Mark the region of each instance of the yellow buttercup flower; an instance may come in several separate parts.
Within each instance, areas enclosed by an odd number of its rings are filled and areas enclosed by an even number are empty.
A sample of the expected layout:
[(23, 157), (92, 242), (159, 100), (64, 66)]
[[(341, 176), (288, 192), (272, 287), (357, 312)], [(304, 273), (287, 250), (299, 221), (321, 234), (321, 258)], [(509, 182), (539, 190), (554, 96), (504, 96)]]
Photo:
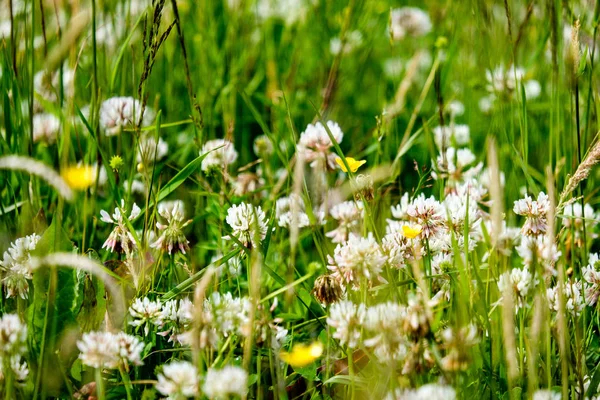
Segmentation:
[(312, 363), (322, 355), (323, 351), (323, 344), (317, 341), (310, 344), (295, 344), (291, 352), (280, 351), (280, 358), (285, 362), (293, 367), (304, 367)]
[(72, 167), (67, 167), (62, 170), (61, 175), (70, 188), (77, 190), (84, 190), (91, 186), (96, 180), (96, 176), (94, 168), (87, 166), (70, 166)]
[(404, 236), (409, 239), (413, 239), (419, 235), (422, 231), (423, 230), (421, 225), (417, 224), (411, 226), (409, 225), (403, 225), (402, 227), (402, 231)]
[[(357, 171), (359, 167), (366, 163), (366, 160), (357, 160), (351, 157), (345, 157), (346, 161), (350, 169), (353, 173)], [(340, 167), (342, 171), (347, 173), (348, 172), (344, 163), (340, 157), (337, 157), (335, 160), (336, 162)]]

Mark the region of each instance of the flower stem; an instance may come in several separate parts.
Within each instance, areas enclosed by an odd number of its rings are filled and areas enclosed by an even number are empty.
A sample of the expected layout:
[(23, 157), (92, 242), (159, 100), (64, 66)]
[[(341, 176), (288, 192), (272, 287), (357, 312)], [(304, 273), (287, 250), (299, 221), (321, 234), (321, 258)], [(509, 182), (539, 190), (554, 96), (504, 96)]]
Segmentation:
[(100, 366), (98, 369), (97, 367), (95, 371), (96, 389), (97, 399), (100, 400), (105, 400), (104, 384), (102, 376), (102, 371)]

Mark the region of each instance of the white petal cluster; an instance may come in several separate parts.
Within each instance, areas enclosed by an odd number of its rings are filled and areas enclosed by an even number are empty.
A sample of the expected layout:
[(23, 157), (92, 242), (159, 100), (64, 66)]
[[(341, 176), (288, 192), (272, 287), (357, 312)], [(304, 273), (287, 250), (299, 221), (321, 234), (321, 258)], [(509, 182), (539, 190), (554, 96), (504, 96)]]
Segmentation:
[[(329, 136), (327, 131), (320, 121), (315, 124), (309, 124), (304, 132), (302, 132), (297, 146), (298, 153), (302, 155), (304, 161), (310, 163), (311, 167), (316, 168), (321, 162), (321, 168), (327, 166), (331, 169), (335, 169), (336, 165), (335, 160), (337, 156), (332, 150), (334, 144)], [(344, 135), (341, 129), (337, 123), (333, 121), (327, 121), (327, 126), (335, 141), (339, 144), (342, 140)]]
[(588, 265), (582, 269), (582, 275), (585, 283), (584, 287), (585, 291), (585, 298), (587, 306), (593, 306), (597, 303), (600, 296), (600, 270), (599, 257), (598, 253), (591, 253), (588, 258)]
[[(563, 290), (566, 304), (566, 311), (575, 316), (579, 315), (585, 306), (585, 302), (583, 292), (581, 281), (576, 280), (574, 281), (569, 281), (565, 282)], [(559, 312), (559, 296), (558, 285), (547, 289), (547, 298), (549, 303), (550, 309), (556, 312)]]
[(335, 248), (333, 257), (328, 256), (328, 267), (334, 274), (339, 276), (347, 283), (351, 283), (357, 285), (364, 279), (370, 281), (378, 277), (387, 259), (371, 233), (366, 237), (351, 234), (347, 242), (340, 244)]
[(178, 251), (184, 254), (189, 250), (188, 242), (182, 230), (192, 221), (184, 219), (184, 203), (180, 201), (167, 202), (159, 203), (158, 208), (158, 213), (166, 223), (157, 222), (156, 225), (160, 233), (158, 239), (150, 245), (150, 247), (167, 251), (169, 255), (174, 251)]
[(357, 348), (361, 342), (362, 330), (366, 317), (366, 309), (364, 304), (355, 304), (350, 301), (340, 301), (332, 305), (329, 311), (329, 315), (327, 319), (327, 324), (332, 327), (335, 331), (332, 336), (339, 340), (341, 345), (346, 345), (351, 348)]
[(279, 226), (289, 228), (293, 223), (299, 228), (310, 226), (310, 221), (308, 216), (305, 211), (305, 204), (303, 198), (297, 194), (293, 193), (289, 196), (280, 198), (276, 202), (276, 212), (275, 210), (277, 221)]
[[(121, 210), (125, 210), (125, 205), (124, 200), (121, 200), (121, 207), (116, 207), (112, 216), (108, 214), (105, 210), (101, 210), (101, 221), (115, 225), (112, 231), (102, 247), (113, 252), (115, 251), (130, 254), (137, 246), (133, 235), (125, 223)], [(134, 203), (133, 203), (131, 212), (128, 218), (130, 221), (135, 219), (141, 213), (141, 209)]]
[(197, 397), (199, 393), (199, 378), (197, 368), (189, 362), (185, 361), (175, 361), (164, 365), (157, 377), (156, 389), (163, 395), (169, 399), (178, 400), (184, 398)]
[(119, 134), (121, 129), (136, 126), (141, 123), (144, 126), (148, 126), (154, 119), (154, 113), (147, 107), (142, 115), (142, 105), (138, 100), (131, 97), (113, 97), (106, 100), (101, 104), (99, 118), (101, 127), (107, 136), (111, 136)]
[(364, 206), (362, 201), (347, 201), (334, 206), (330, 211), (332, 218), (336, 220), (338, 224), (337, 228), (326, 233), (327, 237), (331, 238), (333, 243), (343, 243), (348, 240), (350, 234), (353, 233), (355, 234), (359, 232), (364, 214)]
[[(6, 365), (4, 360), (8, 361), (8, 365), (17, 384), (21, 385), (25, 383), (29, 373), (29, 370), (26, 361), (22, 360), (23, 356), (27, 349), (27, 327), (16, 314), (6, 314), (0, 318), (0, 365)], [(0, 386), (4, 379), (6, 371), (0, 368)]]
[(427, 238), (434, 236), (444, 227), (446, 219), (446, 214), (443, 205), (432, 196), (427, 199), (424, 194), (421, 194), (412, 201), (408, 206), (406, 210), (409, 220), (417, 223), (423, 227), (422, 235)]
[(244, 396), (247, 392), (248, 388), (247, 384), (248, 380), (248, 374), (243, 368), (235, 366), (226, 366), (221, 369), (208, 368), (203, 387), (203, 393), (210, 399), (223, 399), (228, 398), (231, 396)]
[(84, 365), (96, 368), (116, 369), (120, 366), (129, 365), (142, 365), (141, 354), (144, 348), (144, 343), (134, 336), (121, 332), (116, 333), (96, 331), (83, 334), (82, 338), (76, 343), (80, 353), (79, 357)]
[(33, 141), (37, 143), (38, 142), (44, 142), (48, 144), (55, 143), (57, 138), (60, 131), (61, 125), (60, 119), (54, 115), (49, 113), (44, 113), (42, 114), (35, 114), (32, 121), (33, 125)]
[(403, 8), (392, 9), (390, 15), (390, 31), (392, 39), (397, 41), (402, 40), (408, 37), (420, 37), (425, 35), (431, 31), (432, 25), (429, 15), (421, 9), (414, 7), (401, 7)]
[(143, 136), (140, 141), (138, 145), (138, 149), (136, 159), (138, 163), (153, 163), (161, 160), (168, 154), (169, 148), (168, 144), (161, 138), (159, 137), (157, 142), (156, 138), (152, 136)]
[[(268, 221), (265, 214), (260, 206), (256, 207), (251, 204), (244, 203), (230, 207), (227, 212), (226, 222), (232, 228), (232, 235), (240, 241), (246, 248), (250, 245), (255, 248), (259, 246), (261, 241), (265, 238), (268, 228)], [(230, 236), (226, 236), (225, 239), (230, 239)]]
[(150, 325), (157, 325), (162, 309), (162, 304), (160, 300), (151, 300), (147, 297), (135, 299), (133, 303), (129, 308), (129, 312), (133, 319), (129, 324), (135, 327), (144, 327), (144, 333), (146, 337), (150, 329)]
[(238, 154), (233, 144), (229, 141), (222, 139), (214, 139), (206, 142), (201, 148), (200, 155), (208, 154), (202, 161), (201, 166), (202, 171), (207, 172), (216, 169), (226, 170), (229, 165), (234, 163), (238, 159)]
[(397, 390), (393, 393), (388, 394), (385, 400), (455, 400), (457, 396), (454, 388), (448, 385), (434, 384), (433, 383), (424, 385), (416, 389)]
[(439, 149), (447, 149), (448, 147), (463, 146), (468, 145), (470, 140), (470, 129), (468, 125), (458, 124), (459, 125), (443, 126), (438, 126), (433, 129), (434, 137), (435, 142)]
[(244, 297), (241, 298), (235, 297), (229, 292), (223, 294), (215, 292), (205, 301), (204, 306), (206, 312), (212, 316), (212, 324), (219, 333), (226, 337), (232, 334), (246, 335), (250, 332), (249, 319), (249, 314), (252, 306), (248, 298)]
[(522, 308), (527, 304), (526, 299), (530, 289), (534, 286), (533, 278), (527, 267), (521, 268), (513, 268), (511, 271), (503, 273), (499, 278), (497, 284), (501, 297), (507, 289), (513, 291), (513, 295), (515, 300), (515, 306), (518, 308)]
[(29, 280), (32, 279), (31, 258), (31, 252), (35, 249), (37, 244), (41, 237), (35, 233), (18, 239), (12, 243), (8, 250), (4, 252), (2, 261), (0, 259), (0, 272), (3, 276), (2, 281), (8, 298), (18, 296), (24, 299), (28, 298)]
[(523, 234), (532, 236), (546, 233), (547, 227), (547, 216), (550, 206), (550, 202), (548, 197), (543, 191), (538, 194), (537, 200), (533, 200), (528, 194), (524, 198), (514, 202), (513, 210), (516, 214), (527, 217), (522, 229)]

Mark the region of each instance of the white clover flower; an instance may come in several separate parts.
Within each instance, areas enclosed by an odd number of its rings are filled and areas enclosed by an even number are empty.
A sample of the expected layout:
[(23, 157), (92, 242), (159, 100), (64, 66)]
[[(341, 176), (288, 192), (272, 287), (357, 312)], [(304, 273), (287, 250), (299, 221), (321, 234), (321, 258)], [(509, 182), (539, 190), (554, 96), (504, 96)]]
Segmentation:
[(187, 331), (191, 324), (193, 316), (194, 305), (188, 298), (178, 300), (170, 300), (164, 303), (161, 312), (157, 319), (157, 325), (165, 331), (159, 332), (159, 335), (164, 336), (169, 335), (169, 342), (175, 341), (181, 343), (180, 333)]
[(522, 308), (527, 305), (526, 300), (529, 290), (535, 285), (532, 275), (527, 267), (521, 268), (514, 268), (509, 272), (503, 273), (499, 278), (497, 284), (501, 297), (505, 292), (507, 290), (512, 290), (514, 295), (515, 305), (516, 308)]
[(55, 142), (58, 136), (60, 130), (61, 124), (60, 119), (55, 116), (55, 115), (47, 113), (42, 114), (35, 114), (33, 117), (33, 141), (37, 143), (42, 141), (48, 144), (51, 144)]
[(457, 398), (455, 389), (448, 385), (430, 383), (422, 386), (417, 389), (400, 389), (388, 394), (385, 400), (454, 400)]
[(131, 97), (114, 97), (106, 100), (101, 104), (99, 118), (100, 126), (105, 132), (106, 136), (118, 135), (122, 128), (137, 126), (141, 122), (143, 126), (148, 126), (154, 119), (154, 114), (148, 107), (142, 116), (142, 105), (138, 100)]
[[(303, 199), (299, 194), (292, 193), (290, 196), (281, 198), (276, 201), (276, 206), (275, 213), (277, 220), (279, 226), (289, 228), (293, 221), (298, 228), (310, 226), (310, 221), (308, 216), (305, 211), (306, 207)], [(296, 220), (293, 220), (294, 216)]]
[(259, 156), (271, 155), (274, 150), (273, 145), (271, 141), (267, 136), (263, 134), (256, 137), (253, 143), (253, 148), (255, 155)]
[[(464, 114), (465, 108), (464, 104), (458, 100), (452, 100), (451, 102), (447, 104), (446, 109), (446, 110), (450, 113), (451, 117), (455, 117), (460, 116)], [(467, 137), (467, 141), (468, 143), (468, 139)]]
[(141, 353), (145, 344), (135, 337), (122, 332), (115, 334), (108, 332), (90, 332), (83, 334), (82, 339), (77, 342), (77, 346), (81, 353), (79, 357), (84, 365), (90, 366), (96, 368), (102, 368), (115, 369), (122, 365), (141, 365)]
[(540, 235), (535, 237), (527, 236), (522, 236), (519, 246), (517, 246), (516, 251), (523, 260), (525, 265), (530, 266), (535, 260), (543, 265), (548, 275), (556, 275), (556, 270), (554, 266), (562, 254), (558, 249), (556, 244), (545, 235)]
[(347, 242), (342, 244), (338, 244), (334, 251), (334, 257), (328, 256), (328, 269), (332, 270), (334, 275), (338, 275), (347, 283), (360, 284), (362, 278), (370, 281), (378, 277), (386, 261), (386, 257), (370, 232), (366, 238), (351, 234)]
[[(26, 361), (22, 359), (22, 355), (14, 355), (9, 357), (9, 365), (15, 379), (15, 383), (19, 386), (23, 386), (28, 378), (29, 373), (29, 369)], [(0, 370), (0, 384), (5, 380), (4, 371)], [(0, 363), (4, 366), (4, 361), (2, 356), (0, 356)]]
[(222, 139), (208, 140), (202, 147), (199, 155), (208, 154), (202, 161), (201, 166), (202, 171), (207, 172), (213, 169), (225, 170), (229, 165), (234, 163), (238, 159), (238, 154), (233, 144), (229, 141)]
[(257, 0), (256, 9), (257, 16), (260, 21), (265, 21), (269, 19), (282, 19), (288, 26), (292, 25), (298, 21), (303, 20), (308, 10), (308, 6), (311, 4), (311, 0)]
[(391, 361), (401, 361), (406, 357), (407, 351), (407, 340), (403, 333), (403, 327), (406, 316), (406, 307), (392, 302), (387, 302), (367, 308), (364, 323), (364, 327), (366, 331), (366, 337), (364, 341), (364, 345), (373, 349), (374, 353), (381, 362), (387, 363)]
[[(132, 194), (137, 193), (145, 196), (147, 192), (148, 192), (146, 183), (138, 179), (134, 179), (131, 183), (131, 192)], [(124, 180), (123, 182), (123, 186), (125, 190), (129, 190), (130, 188), (130, 184), (129, 180)]]
[(150, 324), (156, 325), (161, 314), (162, 304), (159, 300), (152, 301), (147, 297), (142, 298), (137, 298), (129, 308), (129, 313), (134, 319), (128, 323), (132, 326), (137, 327), (144, 326), (144, 333), (146, 337), (149, 334)]
[(432, 173), (432, 176), (436, 179), (447, 177), (451, 186), (455, 186), (458, 183), (464, 182), (473, 178), (479, 175), (483, 167), (483, 163), (474, 164), (476, 160), (475, 155), (467, 148), (456, 149), (453, 147), (448, 147), (444, 153), (440, 154), (437, 158), (437, 171)]
[(401, 7), (403, 8), (392, 9), (390, 15), (390, 31), (392, 39), (397, 41), (405, 39), (407, 37), (420, 37), (425, 35), (431, 31), (432, 27), (430, 18), (427, 12), (415, 7)]
[[(239, 205), (234, 205), (229, 208), (227, 213), (226, 222), (233, 230), (232, 235), (240, 241), (243, 246), (256, 248), (265, 237), (268, 229), (268, 221), (261, 207), (254, 207), (252, 204), (242, 203)], [(231, 236), (225, 236), (224, 239), (231, 240)]]
[(545, 389), (541, 390), (537, 390), (533, 393), (532, 400), (560, 400), (563, 398), (562, 397), (561, 393)]
[(387, 256), (387, 260), (394, 268), (402, 268), (413, 261), (420, 259), (422, 255), (423, 251), (420, 241), (408, 239), (402, 232), (402, 224), (395, 221), (388, 221), (391, 222), (386, 229), (387, 233), (382, 240), (382, 252)]
[(84, 365), (96, 368), (106, 368), (113, 369), (118, 367), (119, 361), (119, 347), (114, 335), (109, 332), (91, 332), (87, 333), (84, 333), (81, 339), (76, 343), (80, 353), (79, 357)]
[(17, 314), (6, 314), (0, 318), (0, 357), (6, 356), (21, 355), (27, 350), (27, 326), (23, 324)]
[(481, 220), (482, 214), (478, 206), (477, 202), (470, 198), (461, 196), (454, 194), (449, 194), (444, 200), (443, 204), (445, 208), (448, 221), (448, 225), (454, 232), (457, 237), (464, 236), (465, 227), (468, 222), (469, 234), (469, 239), (477, 242), (481, 237)]
[(346, 201), (333, 207), (330, 212), (332, 218), (336, 220), (338, 224), (337, 228), (331, 231), (326, 233), (327, 237), (331, 238), (333, 243), (343, 243), (348, 240), (349, 235), (352, 233), (358, 233), (360, 229), (362, 220), (364, 216), (364, 206), (362, 201)]
[(167, 396), (168, 399), (179, 400), (183, 398), (196, 397), (199, 395), (199, 380), (197, 368), (191, 363), (184, 361), (174, 361), (163, 366), (162, 371), (158, 374), (157, 379), (156, 388), (162, 395)]
[(228, 398), (231, 396), (238, 396), (242, 397), (247, 393), (248, 389), (247, 385), (248, 379), (248, 374), (243, 368), (235, 366), (226, 366), (221, 369), (208, 368), (203, 387), (203, 393), (210, 399)]
[(142, 365), (141, 355), (145, 344), (136, 337), (125, 333), (126, 332), (120, 332), (113, 336), (113, 340), (116, 341), (118, 349), (118, 356), (119, 362), (123, 365), (133, 365), (137, 366)]
[(525, 83), (524, 84), (524, 88), (526, 99), (535, 99), (539, 97), (541, 93), (542, 89), (541, 84), (536, 80), (531, 79)]
[(409, 198), (409, 193), (404, 193), (400, 200), (400, 203), (394, 206), (391, 206), (391, 210), (392, 216), (396, 219), (401, 220), (407, 220), (409, 216), (408, 217), (407, 211), (410, 203)]
[(457, 146), (464, 146), (469, 144), (470, 138), (470, 129), (468, 125), (460, 125), (462, 124), (454, 125), (448, 126), (438, 126), (433, 129), (435, 143), (439, 149)]
[[(326, 166), (333, 170), (336, 166), (335, 160), (338, 156), (330, 150), (334, 146), (325, 128), (320, 121), (315, 124), (309, 124), (304, 132), (302, 132), (297, 146), (298, 152), (302, 155), (304, 160), (310, 164), (314, 168), (318, 167), (320, 162), (323, 162), (322, 166)], [(341, 129), (337, 123), (333, 121), (328, 121), (327, 126), (333, 137), (337, 143), (341, 143), (344, 135)]]
[(577, 202), (566, 205), (563, 211), (563, 223), (566, 228), (574, 228), (576, 238), (582, 235), (584, 220), (587, 232), (591, 235), (593, 230), (598, 224), (595, 212), (591, 205), (585, 202), (583, 209), (581, 203)]
[[(49, 102), (56, 102), (59, 100), (59, 96), (61, 89), (60, 82), (61, 74), (58, 70), (51, 72), (44, 70), (40, 70), (34, 76), (33, 84), (35, 92), (44, 99)], [(65, 66), (62, 72), (62, 89), (65, 97), (69, 98), (73, 96), (74, 82), (75, 74), (73, 70)], [(43, 108), (34, 98), (34, 111), (39, 111)]]
[(473, 324), (469, 324), (458, 329), (450, 327), (443, 330), (440, 336), (443, 341), (443, 347), (447, 350), (447, 354), (442, 360), (442, 366), (445, 371), (452, 371), (463, 370), (467, 368), (470, 358), (468, 350), (480, 341), (477, 335), (477, 327)]
[(8, 298), (18, 296), (25, 300), (28, 296), (29, 283), (28, 280), (32, 279), (31, 252), (35, 249), (37, 244), (41, 237), (37, 234), (33, 234), (19, 239), (12, 243), (9, 249), (4, 252), (2, 261), (0, 259), (0, 271), (4, 277), (2, 280)]
[[(574, 281), (569, 281), (565, 282), (563, 291), (566, 303), (566, 309), (571, 315), (578, 316), (584, 308), (585, 304), (581, 281), (576, 280)], [(546, 293), (550, 309), (556, 312), (559, 312), (559, 300), (558, 285), (551, 288), (548, 288)]]
[(331, 305), (327, 322), (328, 325), (335, 329), (335, 331), (332, 336), (340, 341), (340, 345), (346, 345), (350, 348), (357, 348), (361, 341), (361, 334), (366, 315), (366, 310), (364, 304), (355, 304), (349, 301), (341, 301)]
[[(105, 210), (101, 210), (101, 221), (116, 225), (101, 248), (112, 251), (122, 252), (129, 254), (137, 247), (134, 237), (125, 223), (121, 210), (125, 208), (125, 204), (124, 200), (121, 200), (121, 207), (116, 207), (112, 217)], [(141, 212), (141, 210), (134, 202), (132, 208), (129, 218), (130, 221), (136, 218)]]
[(182, 230), (192, 221), (184, 219), (183, 201), (177, 201), (158, 205), (159, 215), (165, 220), (166, 224), (159, 222), (155, 224), (161, 233), (157, 240), (150, 245), (151, 248), (161, 249), (171, 254), (174, 250), (186, 254), (186, 250), (189, 250), (189, 243)]
[(445, 210), (442, 204), (436, 200), (433, 196), (426, 198), (424, 194), (421, 194), (412, 201), (408, 206), (406, 210), (406, 213), (411, 221), (415, 222), (422, 226), (422, 233), (423, 237), (428, 238), (434, 236), (445, 226), (446, 216)]
[(533, 200), (529, 195), (525, 195), (525, 199), (515, 200), (513, 210), (516, 214), (527, 217), (522, 229), (524, 235), (534, 235), (545, 234), (547, 227), (547, 213), (550, 207), (550, 202), (547, 195), (541, 191), (538, 195), (537, 200)]
[(523, 68), (511, 66), (508, 70), (502, 65), (491, 71), (486, 71), (486, 77), (488, 84), (487, 89), (490, 93), (499, 92), (511, 92), (515, 90), (518, 82), (524, 78), (525, 72)]
[(230, 292), (222, 294), (218, 292), (214, 292), (209, 298), (205, 300), (204, 307), (207, 313), (212, 316), (212, 324), (219, 333), (226, 337), (232, 334), (238, 333), (245, 336), (249, 330), (249, 314), (252, 306), (248, 298), (234, 298)]
[(598, 301), (599, 296), (600, 298), (600, 270), (597, 268), (600, 267), (599, 261), (599, 257), (598, 253), (591, 253), (588, 258), (588, 265), (582, 269), (582, 275), (585, 282), (585, 294), (586, 304), (590, 306), (594, 306)]
[(349, 54), (362, 45), (363, 41), (363, 37), (360, 31), (355, 30), (348, 33), (346, 37), (344, 43), (340, 37), (335, 37), (330, 40), (330, 51), (332, 55), (337, 55), (341, 53), (345, 54)]
[(137, 154), (136, 159), (138, 163), (153, 163), (162, 159), (168, 154), (169, 148), (168, 144), (161, 138), (159, 136), (157, 144), (155, 137), (151, 136), (143, 136), (138, 145)]

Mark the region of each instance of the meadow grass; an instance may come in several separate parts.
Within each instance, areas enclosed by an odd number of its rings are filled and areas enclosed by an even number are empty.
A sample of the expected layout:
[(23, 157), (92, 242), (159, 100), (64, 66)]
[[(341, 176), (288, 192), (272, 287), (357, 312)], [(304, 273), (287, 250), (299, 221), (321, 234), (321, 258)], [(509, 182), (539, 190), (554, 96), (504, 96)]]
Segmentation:
[(600, 385), (600, 350), (598, 225), (599, 179), (597, 36), (600, 2), (579, 1), (201, 0), (106, 0), (100, 1), (0, 0), (0, 366), (0, 394), (6, 399), (148, 399), (161, 398), (342, 399), (595, 399)]

